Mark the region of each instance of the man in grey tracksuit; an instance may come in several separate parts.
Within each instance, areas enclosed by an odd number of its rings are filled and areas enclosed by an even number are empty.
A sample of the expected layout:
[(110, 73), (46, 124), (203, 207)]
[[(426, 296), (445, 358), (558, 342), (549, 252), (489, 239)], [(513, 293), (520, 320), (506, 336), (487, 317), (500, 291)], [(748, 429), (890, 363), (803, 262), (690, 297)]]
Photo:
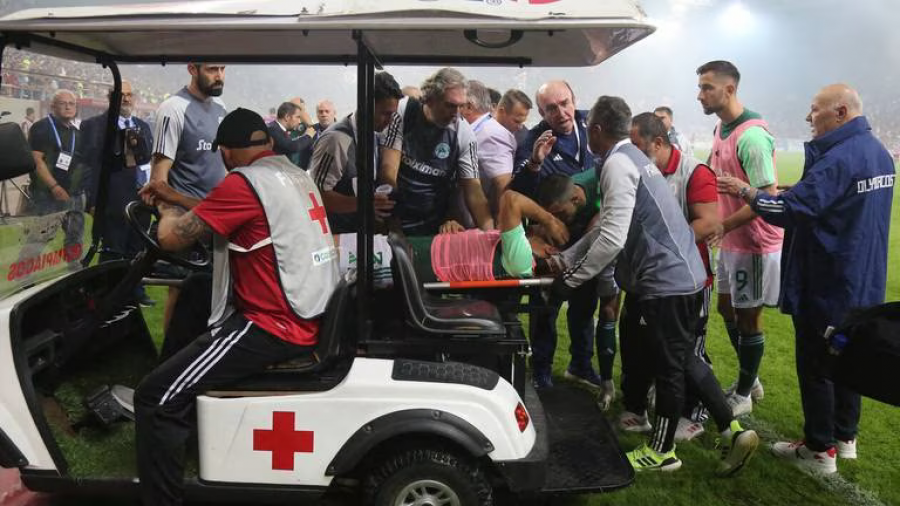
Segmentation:
[[(636, 470), (674, 471), (682, 465), (674, 451), (674, 435), (684, 402), (686, 371), (693, 356), (692, 349), (706, 272), (694, 242), (694, 236), (663, 176), (651, 161), (630, 142), (631, 111), (620, 97), (601, 97), (591, 110), (588, 121), (588, 135), (591, 149), (594, 154), (605, 153), (598, 169), (598, 219), (581, 240), (561, 254), (561, 259), (568, 268), (556, 281), (551, 291), (554, 297), (563, 298), (575, 288), (599, 274), (608, 265), (616, 261), (616, 281), (627, 294), (623, 319), (638, 327), (634, 335), (640, 341), (657, 385), (656, 417), (651, 441), (628, 453), (629, 460)], [(719, 474), (730, 475), (741, 469), (758, 444), (758, 438), (753, 431), (744, 431), (735, 420), (728, 426), (719, 428), (730, 445), (718, 469)]]

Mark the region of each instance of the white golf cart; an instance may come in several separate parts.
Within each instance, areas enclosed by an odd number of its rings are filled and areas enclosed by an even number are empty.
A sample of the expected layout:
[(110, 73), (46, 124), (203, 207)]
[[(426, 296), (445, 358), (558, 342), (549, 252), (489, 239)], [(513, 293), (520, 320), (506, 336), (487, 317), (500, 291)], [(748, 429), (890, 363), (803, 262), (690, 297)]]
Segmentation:
[[(634, 477), (610, 428), (586, 391), (559, 386), (538, 396), (525, 379), (528, 344), (516, 315), (474, 298), (442, 298), (428, 288), (450, 290), (472, 287), (423, 284), (418, 278), (406, 239), (392, 235), (394, 292), (374, 294), (370, 264), (374, 223), (371, 175), (359, 179), (363, 228), (359, 236), (359, 271), (343, 278), (327, 309), (315, 361), (285, 363), (222, 390), (209, 392), (197, 400), (197, 453), (188, 477), (188, 499), (267, 502), (317, 498), (337, 486), (359, 491), (373, 504), (483, 505), (498, 495), (605, 491), (628, 485)], [(371, 90), (375, 67), (397, 64), (495, 65), (572, 67), (597, 64), (653, 32), (633, 1), (535, 0), (333, 0), (269, 0), (265, 1), (208, 1), (129, 6), (31, 9), (0, 19), (0, 47), (97, 63), (110, 69), (114, 86), (109, 118), (118, 116), (121, 80), (117, 64), (189, 62), (357, 64), (361, 130), (372, 130)], [(136, 384), (156, 364), (156, 351), (141, 312), (133, 300), (133, 290), (159, 257), (194, 268), (204, 262), (160, 253), (150, 232), (145, 234), (148, 249), (131, 262), (91, 263), (104, 234), (103, 205), (111, 163), (110, 119), (90, 247), (80, 248), (71, 263), (21, 257), (18, 244), (37, 220), (59, 220), (63, 216), (6, 218), (0, 238), (13, 244), (2, 249), (10, 272), (21, 268), (22, 276), (10, 276), (0, 299), (0, 466), (19, 468), (23, 482), (34, 491), (136, 495), (132, 424), (125, 422), (101, 428), (90, 422), (82, 400), (96, 413), (104, 413), (103, 396), (92, 395), (99, 385)], [(0, 128), (0, 177), (8, 179), (33, 170), (23, 138), (11, 129)], [(481, 293), (514, 295), (516, 301), (540, 280), (477, 285)], [(367, 160), (362, 174), (373, 174), (371, 138), (359, 135), (357, 160)], [(139, 205), (132, 205), (128, 217), (145, 232)]]

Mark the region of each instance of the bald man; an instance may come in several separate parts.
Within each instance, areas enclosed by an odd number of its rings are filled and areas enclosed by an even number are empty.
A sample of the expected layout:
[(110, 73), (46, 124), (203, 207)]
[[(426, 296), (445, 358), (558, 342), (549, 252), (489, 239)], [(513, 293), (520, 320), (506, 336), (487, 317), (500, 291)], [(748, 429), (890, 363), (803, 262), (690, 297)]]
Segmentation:
[(840, 326), (850, 309), (882, 304), (885, 297), (889, 232), (895, 170), (892, 157), (872, 133), (868, 121), (862, 114), (862, 103), (856, 91), (843, 84), (826, 86), (814, 97), (806, 121), (810, 124), (813, 139), (806, 144), (806, 159), (802, 179), (789, 190), (773, 197), (736, 178), (721, 177), (718, 183), (720, 192), (740, 198), (762, 219), (785, 230), (786, 253), (783, 265), (781, 311), (792, 316), (795, 329), (796, 363), (805, 420), (803, 442), (779, 442), (772, 447), (774, 453), (803, 467), (824, 474), (836, 473), (838, 459), (855, 459), (860, 407), (860, 395), (830, 381), (825, 374), (828, 354), (823, 336), (828, 328)]
[[(515, 170), (510, 188), (535, 200), (541, 180), (555, 174), (570, 176), (594, 170), (594, 156), (589, 150), (586, 124), (587, 112), (576, 109), (576, 98), (570, 85), (566, 81), (558, 80), (542, 84), (536, 94), (535, 101), (543, 121), (530, 130), (522, 143), (518, 144), (515, 161)], [(612, 362), (615, 352), (615, 328), (618, 311), (617, 293), (610, 269), (605, 275), (606, 281), (600, 295), (606, 299), (599, 316), (597, 345), (601, 371), (608, 371), (609, 376), (596, 374), (592, 365), (594, 334), (593, 315), (597, 307), (598, 296), (597, 279), (592, 280), (580, 286), (578, 294), (570, 299), (567, 314), (568, 331), (572, 340), (571, 361), (565, 373), (566, 377), (608, 392), (612, 389)], [(541, 314), (536, 318), (534, 335), (532, 339), (534, 384), (538, 388), (552, 387), (551, 371), (557, 340), (556, 323), (558, 306), (556, 311)]]

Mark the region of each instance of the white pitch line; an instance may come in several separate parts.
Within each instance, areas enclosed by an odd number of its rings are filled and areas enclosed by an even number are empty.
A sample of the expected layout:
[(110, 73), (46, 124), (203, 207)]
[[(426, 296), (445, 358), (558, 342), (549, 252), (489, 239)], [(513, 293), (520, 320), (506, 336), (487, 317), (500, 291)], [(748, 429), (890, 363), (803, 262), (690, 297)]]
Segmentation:
[[(845, 497), (850, 503), (859, 506), (889, 506), (881, 501), (875, 492), (865, 489), (845, 478), (839, 472), (829, 475), (825, 475), (813, 473), (806, 473), (830, 491)], [(790, 439), (776, 431), (772, 425), (765, 421), (751, 416), (741, 417), (748, 420), (748, 426), (757, 432), (761, 438), (771, 441), (785, 441)]]

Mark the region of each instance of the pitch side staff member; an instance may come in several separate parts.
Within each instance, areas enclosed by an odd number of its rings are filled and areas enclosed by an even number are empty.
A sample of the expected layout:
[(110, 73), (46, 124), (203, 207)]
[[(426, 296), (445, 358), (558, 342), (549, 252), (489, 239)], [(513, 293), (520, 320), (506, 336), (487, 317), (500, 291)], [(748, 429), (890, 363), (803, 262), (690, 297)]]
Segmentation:
[[(693, 343), (706, 273), (687, 220), (670, 218), (680, 214), (681, 210), (663, 176), (653, 164), (629, 139), (632, 114), (622, 98), (603, 96), (598, 99), (588, 118), (589, 139), (593, 153), (603, 153), (603, 164), (597, 170), (601, 201), (597, 220), (581, 240), (562, 254), (563, 264), (570, 268), (554, 282), (551, 292), (555, 298), (569, 298), (573, 289), (596, 276), (615, 261), (615, 279), (627, 293), (624, 312), (630, 318), (640, 315), (633, 325), (657, 385), (656, 413), (653, 434), (649, 442), (628, 453), (628, 459), (636, 470), (674, 471), (682, 466), (675, 453), (674, 437), (684, 400), (686, 372), (697, 359), (690, 348)], [(758, 436), (752, 430), (744, 430), (736, 420), (727, 421), (725, 414), (718, 422), (726, 448), (717, 472), (721, 475), (732, 475), (740, 470), (758, 445)], [(724, 396), (713, 380), (714, 390), (705, 390), (713, 395), (718, 394), (718, 404), (727, 414), (728, 408)]]
[(851, 309), (881, 304), (885, 297), (889, 234), (895, 170), (893, 159), (878, 139), (874, 137), (867, 119), (862, 115), (862, 102), (856, 91), (842, 83), (825, 87), (814, 98), (807, 119), (812, 128), (813, 138), (806, 146), (806, 159), (802, 179), (789, 190), (773, 197), (735, 178), (719, 178), (719, 190), (743, 199), (764, 221), (785, 229), (786, 253), (783, 264), (781, 311), (792, 316), (796, 338), (796, 363), (805, 422), (803, 442), (779, 442), (772, 447), (775, 454), (819, 473), (830, 474), (837, 471), (836, 459), (855, 459), (860, 407), (860, 395), (831, 382), (824, 373), (827, 351), (823, 335), (827, 326), (838, 326)]
[[(317, 341), (321, 316), (338, 281), (338, 265), (333, 240), (323, 213), (318, 216), (310, 210), (321, 209), (321, 198), (310, 176), (282, 155), (275, 155), (265, 123), (257, 113), (239, 108), (224, 119), (214, 140), (231, 173), (190, 212), (166, 204), (160, 205), (159, 242), (163, 249), (173, 251), (183, 249), (211, 233), (216, 234), (213, 322), (208, 330), (148, 375), (135, 392), (136, 441), (142, 503), (146, 506), (180, 505), (183, 501), (183, 461), (196, 397), (206, 391), (261, 371), (268, 365), (312, 352)], [(331, 250), (330, 260), (315, 264), (309, 261), (311, 253)]]

